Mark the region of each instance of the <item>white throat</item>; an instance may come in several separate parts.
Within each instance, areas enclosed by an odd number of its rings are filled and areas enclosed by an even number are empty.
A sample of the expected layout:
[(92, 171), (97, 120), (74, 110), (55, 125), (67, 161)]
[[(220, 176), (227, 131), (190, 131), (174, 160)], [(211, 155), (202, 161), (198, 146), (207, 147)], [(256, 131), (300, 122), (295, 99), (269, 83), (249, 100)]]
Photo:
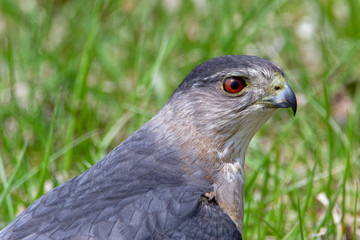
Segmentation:
[[(254, 135), (273, 114), (274, 110), (268, 110), (270, 111), (256, 112), (242, 120), (237, 132), (229, 137), (225, 143), (223, 151), (218, 153), (218, 157), (225, 160), (216, 182), (214, 185), (215, 195), (216, 200), (221, 208), (224, 209), (236, 225), (239, 231), (243, 234), (244, 203), (245, 199), (244, 195), (245, 193), (245, 177), (244, 173), (245, 155), (249, 144)], [(247, 126), (246, 128), (241, 126)]]

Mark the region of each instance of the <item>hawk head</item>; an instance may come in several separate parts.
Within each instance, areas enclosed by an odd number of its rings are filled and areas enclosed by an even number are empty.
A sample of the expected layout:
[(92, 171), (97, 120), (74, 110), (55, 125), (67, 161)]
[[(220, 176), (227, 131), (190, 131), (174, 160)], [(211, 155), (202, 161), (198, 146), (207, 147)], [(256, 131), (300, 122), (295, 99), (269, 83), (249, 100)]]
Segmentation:
[(164, 108), (171, 111), (173, 123), (178, 126), (180, 131), (187, 129), (193, 139), (198, 136), (215, 144), (214, 149), (207, 149), (210, 151), (215, 150), (220, 158), (230, 158), (229, 160), (239, 157), (243, 158), (247, 147), (251, 139), (259, 129), (271, 116), (277, 108), (292, 108), (295, 116), (297, 106), (296, 98), (290, 86), (286, 83), (284, 73), (280, 67), (269, 61), (255, 56), (229, 55), (211, 59), (197, 66), (189, 73), (170, 98)]
[(291, 88), (286, 82), (284, 73), (279, 66), (267, 60), (253, 56), (229, 55), (211, 59), (195, 67), (186, 77), (172, 95), (159, 114), (162, 124), (164, 132), (173, 138), (170, 142), (174, 142), (179, 145), (185, 155), (183, 163), (183, 167), (191, 178), (206, 178), (213, 184), (215, 199), (219, 204), (230, 216), (242, 232), (242, 226), (244, 195), (244, 167), (245, 155), (249, 142), (262, 125), (270, 118), (277, 108), (292, 108), (294, 116), (297, 108), (296, 98)]

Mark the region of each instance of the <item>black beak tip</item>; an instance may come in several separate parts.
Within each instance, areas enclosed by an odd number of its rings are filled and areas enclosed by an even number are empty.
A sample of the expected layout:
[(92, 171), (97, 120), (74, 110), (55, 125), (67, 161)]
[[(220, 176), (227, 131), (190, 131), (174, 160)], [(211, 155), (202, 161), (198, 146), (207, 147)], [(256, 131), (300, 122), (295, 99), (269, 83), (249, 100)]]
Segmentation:
[(286, 101), (291, 108), (293, 112), (293, 116), (295, 116), (297, 109), (297, 100), (295, 95), (293, 91), (287, 83), (286, 84), (286, 89), (287, 87), (286, 91), (287, 89), (285, 96)]
[(297, 115), (296, 114), (297, 109), (297, 105), (295, 102), (295, 105), (291, 106), (293, 112), (293, 116)]

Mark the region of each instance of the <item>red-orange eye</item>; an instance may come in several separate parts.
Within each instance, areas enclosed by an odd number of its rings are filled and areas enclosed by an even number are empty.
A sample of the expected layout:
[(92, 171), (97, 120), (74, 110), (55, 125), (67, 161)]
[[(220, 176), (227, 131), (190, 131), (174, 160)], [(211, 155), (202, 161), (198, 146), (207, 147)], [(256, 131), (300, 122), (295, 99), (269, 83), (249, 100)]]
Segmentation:
[(241, 91), (241, 90), (247, 86), (246, 82), (243, 78), (239, 77), (230, 77), (225, 79), (224, 78), (223, 84), (223, 88), (226, 92), (231, 93), (237, 93)]

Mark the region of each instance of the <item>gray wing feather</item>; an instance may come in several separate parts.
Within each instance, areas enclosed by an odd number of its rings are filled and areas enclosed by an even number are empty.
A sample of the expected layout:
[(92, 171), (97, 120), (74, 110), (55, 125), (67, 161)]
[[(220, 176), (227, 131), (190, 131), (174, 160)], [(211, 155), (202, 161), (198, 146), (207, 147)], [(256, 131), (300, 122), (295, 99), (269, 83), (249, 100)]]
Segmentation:
[[(179, 156), (174, 149), (163, 149), (163, 145), (149, 136), (145, 127), (135, 133), (87, 171), (49, 192), (36, 201), (5, 228), (0, 233), (0, 239), (161, 239), (177, 239), (181, 236), (187, 239), (209, 239), (206, 234), (202, 236), (193, 235), (194, 229), (206, 229), (219, 231), (216, 236), (223, 234), (239, 239), (237, 229), (228, 216), (217, 206), (209, 206), (205, 208), (199, 197), (204, 193), (211, 190), (211, 184), (206, 182), (194, 182), (189, 180), (179, 164)], [(201, 220), (205, 217), (208, 221), (213, 217), (217, 216), (217, 222), (212, 225)], [(229, 227), (224, 230), (223, 224)], [(187, 232), (193, 234), (187, 236)]]

